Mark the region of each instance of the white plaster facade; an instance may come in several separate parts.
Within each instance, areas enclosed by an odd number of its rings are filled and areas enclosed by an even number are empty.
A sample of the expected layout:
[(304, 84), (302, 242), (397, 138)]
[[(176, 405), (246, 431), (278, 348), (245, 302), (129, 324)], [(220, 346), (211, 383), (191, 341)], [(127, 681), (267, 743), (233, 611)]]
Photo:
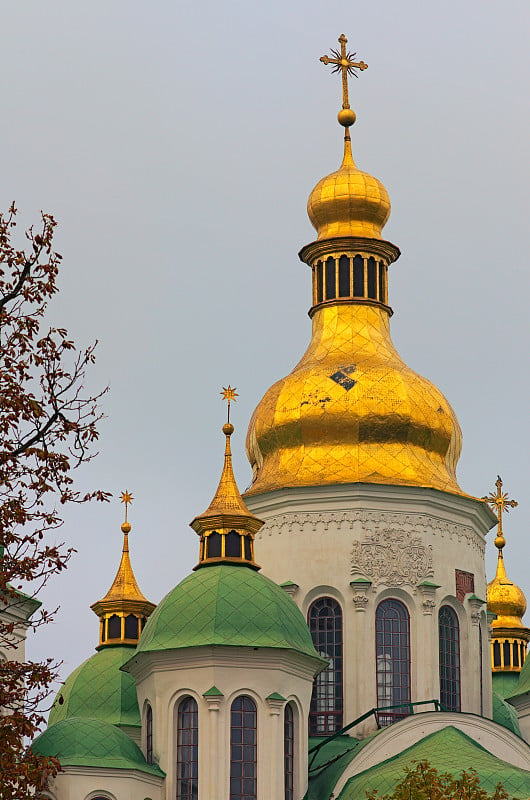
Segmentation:
[[(450, 494), (427, 488), (368, 484), (349, 484), (282, 489), (244, 498), (250, 510), (266, 523), (256, 537), (256, 551), (265, 574), (286, 588), (305, 615), (314, 600), (325, 595), (336, 599), (342, 607), (344, 640), (344, 725), (377, 706), (375, 636), (375, 615), (378, 604), (388, 596), (403, 601), (410, 615), (411, 663), (411, 702), (439, 699), (438, 612), (442, 605), (450, 605), (458, 616), (460, 631), (461, 685), (461, 711), (491, 716), (491, 672), (486, 611), (481, 599), (486, 599), (485, 535), (497, 520), (484, 503), (470, 497)], [(474, 589), (461, 602), (456, 598), (455, 569), (474, 574)], [(367, 734), (375, 723), (367, 721), (354, 733)]]
[[(147, 706), (151, 706), (153, 713), (153, 757), (166, 775), (164, 800), (173, 800), (176, 796), (175, 754), (176, 748), (177, 712), (180, 701), (190, 696), (196, 700), (198, 708), (198, 724), (199, 800), (225, 800), (229, 795), (230, 763), (230, 709), (235, 698), (244, 695), (253, 698), (257, 708), (257, 795), (268, 800), (284, 800), (284, 766), (283, 709), (289, 702), (294, 714), (295, 734), (295, 797), (303, 797), (307, 788), (308, 760), (308, 735), (307, 722), (314, 676), (322, 667), (319, 660), (293, 651), (264, 648), (207, 646), (180, 650), (136, 654), (126, 666), (136, 680), (144, 734), (142, 748), (146, 754), (145, 717)], [(214, 686), (221, 692), (223, 696), (203, 697)], [(274, 694), (283, 696), (283, 701), (269, 697)]]
[(97, 768), (93, 767), (87, 768), (69, 766), (54, 779), (50, 780), (46, 793), (42, 796), (43, 800), (77, 800), (121, 800), (164, 800), (165, 796), (163, 785), (164, 781), (161, 777), (152, 776), (137, 770)]

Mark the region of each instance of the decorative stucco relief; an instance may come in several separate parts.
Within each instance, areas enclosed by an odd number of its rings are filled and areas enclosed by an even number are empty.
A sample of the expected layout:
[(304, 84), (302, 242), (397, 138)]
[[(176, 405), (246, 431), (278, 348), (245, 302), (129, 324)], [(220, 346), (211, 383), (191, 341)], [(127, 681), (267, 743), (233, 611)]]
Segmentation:
[(393, 586), (405, 584), (415, 585), (421, 580), (432, 576), (433, 569), (432, 558), (432, 545), (423, 545), (421, 537), (412, 538), (408, 535), (395, 529), (387, 529), (353, 544), (351, 570), (352, 574), (359, 574), (370, 578), (374, 584), (382, 583)]
[(410, 544), (413, 539), (424, 536), (427, 531), (438, 539), (448, 539), (454, 541), (464, 541), (483, 556), (485, 548), (485, 540), (469, 526), (461, 525), (425, 514), (356, 510), (351, 511), (331, 512), (324, 511), (285, 513), (268, 519), (263, 529), (256, 535), (257, 539), (275, 535), (294, 535), (309, 532), (326, 532), (332, 530), (346, 533), (361, 529), (362, 533), (369, 538), (382, 536), (386, 544), (398, 534), (404, 535)]

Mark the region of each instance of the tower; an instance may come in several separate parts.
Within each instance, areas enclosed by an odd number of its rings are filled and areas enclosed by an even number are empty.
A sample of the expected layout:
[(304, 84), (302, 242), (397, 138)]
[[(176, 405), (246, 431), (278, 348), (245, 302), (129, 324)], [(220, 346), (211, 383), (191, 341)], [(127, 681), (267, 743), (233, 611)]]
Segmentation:
[(357, 168), (352, 154), (350, 128), (356, 119), (347, 95), (347, 73), (367, 66), (346, 51), (346, 38), (339, 38), (341, 50), (320, 60), (333, 64), (343, 77), (343, 105), (337, 120), (345, 128), (343, 158), (339, 169), (322, 179), (309, 195), (308, 214), (318, 236), (298, 253), (312, 272), (311, 343), (294, 370), (268, 390), (253, 414), (247, 436), (247, 452), (253, 471), (253, 483), (244, 498), (249, 508), (266, 522), (257, 539), (264, 571), (289, 591), (307, 618), (318, 651), (329, 659), (328, 669), (319, 677), (313, 694), (310, 729), (315, 734), (329, 734), (373, 708), (395, 707), (379, 715), (378, 724), (389, 724), (408, 711), (409, 704), (439, 699), (446, 709), (491, 715), (491, 684), (485, 604), (484, 552), (485, 535), (496, 519), (484, 501), (467, 495), (457, 483), (456, 467), (461, 448), (461, 433), (455, 413), (438, 388), (404, 364), (390, 338), (389, 269), (399, 256), (398, 248), (381, 234), (390, 213), (390, 201), (382, 182)]

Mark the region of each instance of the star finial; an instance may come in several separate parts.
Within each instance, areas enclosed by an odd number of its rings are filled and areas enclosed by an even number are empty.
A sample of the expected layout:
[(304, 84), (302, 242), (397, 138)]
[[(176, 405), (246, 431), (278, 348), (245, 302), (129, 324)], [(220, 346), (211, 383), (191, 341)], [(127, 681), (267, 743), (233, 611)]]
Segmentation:
[(236, 402), (236, 398), (239, 396), (237, 392), (235, 387), (231, 387), (230, 384), (226, 387), (224, 387), (221, 393), (223, 399), (227, 401), (227, 422), (230, 423), (230, 408), (231, 402)]
[(127, 490), (121, 494), (121, 502), (125, 504), (125, 523), (128, 523), (127, 512), (128, 514), (128, 505), (132, 503), (133, 499), (134, 499), (131, 493)]

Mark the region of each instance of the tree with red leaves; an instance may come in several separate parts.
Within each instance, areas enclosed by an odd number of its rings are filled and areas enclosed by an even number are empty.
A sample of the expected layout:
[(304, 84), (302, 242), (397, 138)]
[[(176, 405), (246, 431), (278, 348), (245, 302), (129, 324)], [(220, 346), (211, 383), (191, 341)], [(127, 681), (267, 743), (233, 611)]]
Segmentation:
[(52, 216), (42, 213), (38, 232), (31, 228), (25, 233), (25, 248), (15, 247), (17, 209), (13, 203), (7, 214), (0, 215), (0, 799), (21, 800), (32, 797), (60, 767), (56, 759), (39, 758), (27, 746), (45, 721), (40, 710), (59, 666), (50, 659), (42, 663), (26, 661), (23, 656), (25, 631), (48, 623), (53, 614), (41, 608), (36, 596), (50, 578), (65, 569), (73, 550), (51, 542), (51, 536), (62, 524), (60, 505), (108, 499), (108, 493), (96, 491), (83, 494), (75, 489), (72, 470), (91, 459), (101, 413), (98, 403), (104, 391), (92, 396), (84, 390), (86, 368), (94, 362), (94, 345), (80, 351), (63, 328), (45, 326), (45, 314), (49, 301), (57, 291), (56, 281), (62, 256), (52, 250), (55, 222)]
[(440, 773), (428, 761), (422, 761), (409, 768), (405, 768), (403, 777), (397, 784), (393, 792), (382, 797), (377, 794), (375, 790), (366, 794), (367, 800), (509, 800), (509, 795), (499, 782), (492, 794), (481, 787), (478, 775), (474, 769), (465, 770), (457, 777), (449, 773)]

